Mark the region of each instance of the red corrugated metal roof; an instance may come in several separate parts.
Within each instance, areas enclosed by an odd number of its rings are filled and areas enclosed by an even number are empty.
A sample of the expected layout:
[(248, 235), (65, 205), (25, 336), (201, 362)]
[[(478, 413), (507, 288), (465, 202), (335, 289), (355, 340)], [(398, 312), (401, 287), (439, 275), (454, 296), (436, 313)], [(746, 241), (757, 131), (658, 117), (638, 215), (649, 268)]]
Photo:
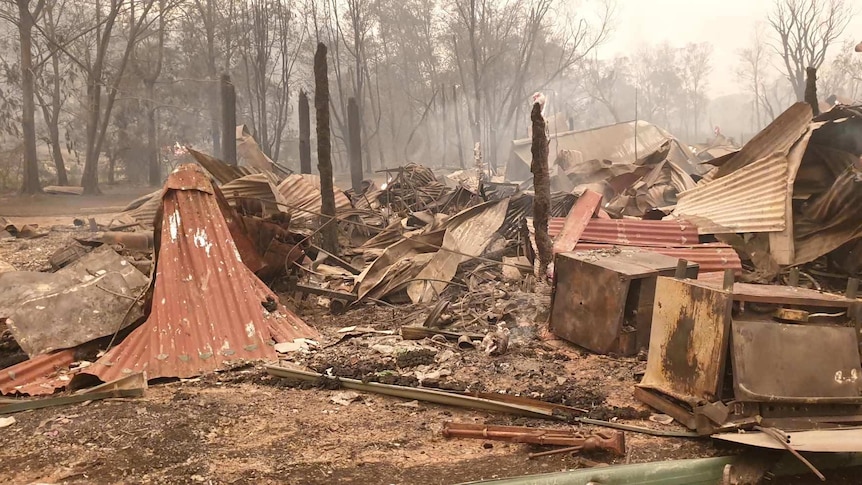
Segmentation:
[[(719, 272), (728, 269), (732, 269), (737, 273), (741, 273), (741, 261), (737, 253), (732, 247), (722, 244), (702, 244), (683, 247), (632, 246), (625, 247), (637, 247), (644, 250), (682, 259), (700, 264), (699, 273)], [(579, 242), (574, 251), (582, 251), (598, 249), (607, 249), (614, 246), (610, 244)]]
[(66, 386), (70, 380), (69, 376), (61, 371), (68, 368), (75, 360), (75, 349), (67, 349), (56, 353), (44, 354), (9, 367), (0, 371), (0, 394), (26, 394), (31, 396), (52, 394), (55, 390)]
[(107, 382), (135, 372), (145, 372), (148, 379), (163, 377), (191, 377), (216, 370), (228, 361), (267, 359), (275, 360), (277, 356), (269, 340), (287, 341), (300, 337), (315, 337), (317, 332), (280, 304), (274, 312), (267, 311), (262, 304), (269, 297), (277, 302), (277, 297), (244, 265), (213, 192), (211, 182), (197, 165), (183, 165), (168, 177), (163, 200), (164, 211), (151, 315), (122, 342), (84, 371)]
[[(589, 242), (641, 246), (668, 246), (695, 245), (699, 241), (697, 227), (684, 221), (668, 221), (592, 218), (580, 236), (578, 246), (584, 242)], [(551, 218), (549, 222), (549, 234), (553, 238), (560, 234), (566, 218)]]

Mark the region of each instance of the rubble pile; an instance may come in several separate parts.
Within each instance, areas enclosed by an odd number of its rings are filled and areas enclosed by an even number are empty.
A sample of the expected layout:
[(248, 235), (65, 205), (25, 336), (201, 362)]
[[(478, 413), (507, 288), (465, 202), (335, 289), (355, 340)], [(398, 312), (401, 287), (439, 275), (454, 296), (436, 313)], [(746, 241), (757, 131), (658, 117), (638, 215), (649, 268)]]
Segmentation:
[[(515, 140), (505, 176), (485, 173), (485, 166), (443, 174), (415, 162), (381, 171), (358, 191), (333, 188), (340, 249), (323, 250), (319, 228), (331, 220), (322, 214), (321, 179), (314, 175), (289, 173), (261, 154), (248, 131), (238, 130), (247, 164), (236, 167), (189, 148), (191, 163), (176, 168), (161, 190), (136, 200), (105, 225), (81, 221), (38, 271), (21, 271), (0, 262), (0, 393), (18, 398), (0, 402), (0, 413), (142, 393), (148, 382), (204, 377), (242, 366), (267, 363), (255, 378), (257, 384), (332, 391), (331, 404), (356, 407), (368, 392), (409, 400), (404, 406), (432, 403), (493, 413), (486, 423), (447, 421), (440, 436), (562, 446), (530, 453), (529, 458), (566, 453), (626, 456), (626, 433), (694, 439), (709, 436), (743, 445), (814, 452), (862, 452), (857, 425), (862, 423), (858, 280), (862, 219), (858, 202), (862, 151), (862, 110), (841, 105), (815, 118), (807, 104), (794, 105), (739, 150), (720, 138), (693, 151), (664, 130), (645, 122), (622, 123), (592, 130), (554, 134), (549, 229), (555, 259), (549, 274), (538, 273), (528, 142)], [(3, 220), (0, 240), (13, 241), (52, 237), (52, 230)], [(497, 413), (537, 421), (498, 421)], [(824, 343), (830, 353), (810, 347), (812, 340)], [(819, 291), (840, 286), (844, 295)], [(552, 427), (537, 425), (538, 420), (556, 421)]]

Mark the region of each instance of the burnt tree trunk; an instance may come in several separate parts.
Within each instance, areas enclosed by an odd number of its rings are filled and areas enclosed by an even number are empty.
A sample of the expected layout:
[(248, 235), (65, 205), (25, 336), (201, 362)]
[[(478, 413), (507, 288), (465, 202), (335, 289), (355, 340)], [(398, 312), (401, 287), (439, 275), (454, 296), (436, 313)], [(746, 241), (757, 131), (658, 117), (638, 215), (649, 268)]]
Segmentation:
[(351, 181), (354, 194), (359, 195), (362, 190), (362, 156), (361, 133), (361, 125), (358, 106), (355, 97), (350, 97), (348, 101), (348, 125), (349, 141), (348, 146), (349, 150)]
[(546, 123), (541, 113), (541, 107), (539, 103), (534, 103), (531, 113), (532, 129), (532, 144), (531, 148), (532, 158), (531, 170), (534, 178), (534, 199), (533, 208), (535, 235), (539, 262), (539, 277), (545, 275), (552, 258), (552, 242), (549, 235), (548, 228), (550, 205), (550, 181), (548, 164), (549, 146), (546, 130)]
[(330, 116), (329, 107), (330, 101), (327, 64), (327, 48), (325, 44), (319, 43), (314, 57), (315, 99), (318, 158), (318, 166), (321, 182), (322, 213), (321, 228), (323, 239), (322, 243), (323, 249), (334, 254), (338, 254), (338, 245), (333, 182), (333, 171), (331, 157), (330, 122)]
[(221, 78), (222, 144), (222, 159), (230, 165), (237, 165), (236, 138), (236, 92), (228, 74), (223, 74)]
[(817, 80), (816, 68), (812, 67), (808, 67), (806, 70), (805, 102), (810, 105), (814, 116), (818, 116), (820, 113), (817, 95), (816, 78)]
[(299, 96), (299, 139), (300, 173), (307, 174), (311, 174), (311, 160), (310, 137), (310, 114), (308, 97), (304, 90), (301, 90)]
[(24, 166), (21, 192), (25, 194), (34, 194), (42, 192), (41, 185), (39, 179), (38, 160), (36, 148), (35, 117), (35, 81), (32, 66), (32, 37), (33, 17), (30, 11), (30, 0), (16, 0), (19, 12), (19, 20), (18, 24), (21, 52), (20, 56), (21, 64), (22, 118), (22, 132), (24, 140)]

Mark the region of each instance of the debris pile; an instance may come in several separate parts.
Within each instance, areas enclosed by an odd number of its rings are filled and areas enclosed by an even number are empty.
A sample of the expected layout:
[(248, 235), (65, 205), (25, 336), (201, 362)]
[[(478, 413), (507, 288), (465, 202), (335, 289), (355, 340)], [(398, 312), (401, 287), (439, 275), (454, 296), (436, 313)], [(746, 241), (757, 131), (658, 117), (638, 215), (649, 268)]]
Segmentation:
[[(693, 151), (661, 128), (641, 121), (549, 136), (555, 160), (550, 170), (551, 197), (531, 189), (529, 142), (515, 140), (505, 176), (488, 173), (477, 146), (477, 168), (442, 174), (417, 163), (386, 169), (346, 192), (334, 186), (335, 216), (323, 216), (320, 177), (287, 171), (263, 155), (246, 129), (237, 128), (246, 166), (233, 166), (189, 148), (195, 162), (175, 169), (162, 189), (132, 202), (106, 226), (90, 220), (88, 236), (78, 236), (48, 258), (50, 272), (20, 271), (0, 265), (0, 394), (38, 396), (58, 393), (47, 400), (16, 400), (0, 413), (108, 397), (140, 395), (149, 380), (205, 377), (233, 367), (264, 362), (253, 383), (333, 392), (326, 402), (346, 409), (364, 402), (363, 392), (405, 399), (404, 408), (427, 403), (490, 412), (487, 422), (441, 422), (441, 435), (564, 448), (531, 450), (530, 459), (560, 453), (591, 453), (599, 457), (626, 456), (625, 432), (684, 439), (711, 436), (736, 443), (797, 451), (862, 451), (854, 424), (862, 424), (858, 298), (858, 248), (862, 235), (858, 185), (862, 179), (862, 110), (841, 105), (813, 119), (808, 104), (796, 104), (739, 150), (723, 136)], [(538, 205), (548, 207), (553, 266), (542, 273), (532, 215)], [(4, 221), (1, 237), (18, 239), (50, 234), (41, 228)], [(340, 249), (323, 250), (320, 229), (329, 224), (337, 225)], [(844, 296), (819, 291), (839, 279), (847, 285)], [(828, 346), (830, 353), (809, 345), (813, 340)], [(825, 285), (812, 275), (832, 278)]]

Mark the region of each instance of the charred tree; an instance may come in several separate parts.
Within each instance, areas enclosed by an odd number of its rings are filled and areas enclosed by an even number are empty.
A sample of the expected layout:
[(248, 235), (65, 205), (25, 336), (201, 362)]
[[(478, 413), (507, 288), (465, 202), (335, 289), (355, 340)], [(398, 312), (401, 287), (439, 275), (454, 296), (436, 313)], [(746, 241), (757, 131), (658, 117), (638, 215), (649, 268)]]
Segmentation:
[(348, 124), (349, 140), (350, 168), (352, 187), (354, 194), (360, 194), (362, 190), (362, 178), (361, 125), (358, 105), (354, 97), (348, 98)]
[(299, 117), (299, 145), (300, 167), (300, 173), (307, 174), (311, 174), (311, 160), (310, 137), (310, 115), (308, 97), (304, 90), (301, 90), (299, 94), (299, 105), (298, 109)]
[(330, 114), (329, 110), (330, 102), (327, 62), (327, 48), (325, 44), (318, 42), (314, 60), (316, 122), (318, 155), (318, 166), (321, 182), (322, 213), (321, 228), (323, 238), (322, 245), (323, 249), (334, 254), (338, 254), (338, 245), (333, 182), (333, 171), (331, 157), (330, 122)]
[(817, 77), (817, 69), (813, 67), (807, 67), (806, 73), (805, 102), (810, 105), (814, 116), (818, 116), (820, 114), (816, 83)]
[(38, 17), (38, 11), (44, 6), (44, 1), (39, 1), (36, 7), (37, 13), (30, 12), (30, 0), (17, 0), (19, 15), (18, 26), (20, 45), (22, 108), (22, 132), (24, 139), (24, 163), (23, 180), (21, 192), (27, 194), (34, 194), (42, 192), (39, 175), (36, 145), (35, 118), (35, 82), (32, 58), (32, 30), (34, 23), (34, 17)]
[(231, 80), (229, 75), (225, 73), (221, 78), (222, 144), (222, 157), (225, 162), (231, 165), (237, 165), (236, 136), (236, 95), (235, 88)]
[(533, 211), (536, 242), (539, 260), (539, 277), (543, 276), (546, 272), (552, 258), (552, 242), (549, 235), (548, 229), (550, 206), (550, 181), (548, 164), (549, 150), (549, 144), (546, 131), (546, 123), (542, 115), (542, 106), (538, 102), (533, 105), (531, 113), (532, 131), (532, 144), (531, 148), (532, 158), (531, 170), (534, 178), (534, 194)]

